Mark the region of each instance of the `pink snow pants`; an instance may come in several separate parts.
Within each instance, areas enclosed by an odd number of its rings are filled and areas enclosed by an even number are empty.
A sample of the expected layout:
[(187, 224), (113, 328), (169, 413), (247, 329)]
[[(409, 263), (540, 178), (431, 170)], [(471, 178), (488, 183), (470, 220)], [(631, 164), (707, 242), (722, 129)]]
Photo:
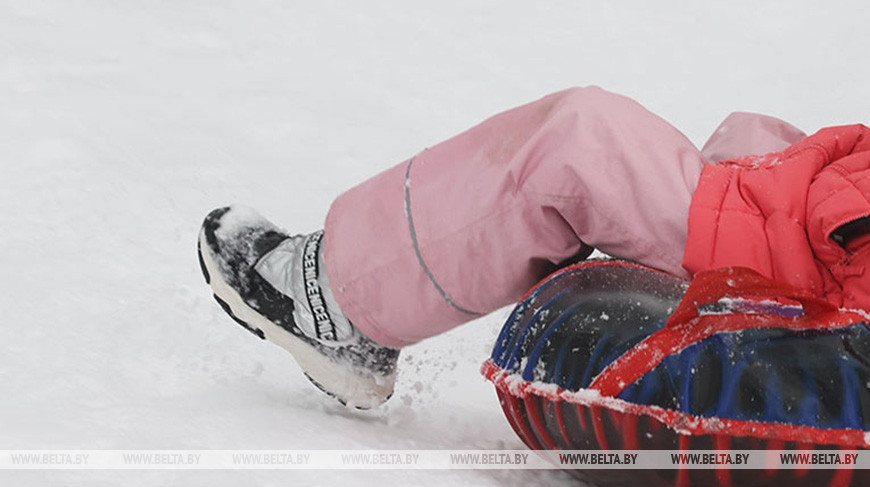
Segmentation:
[(347, 191), (332, 204), (325, 225), (325, 266), (336, 300), (349, 319), (366, 335), (385, 346), (398, 348), (435, 335), (518, 300), (531, 286), (566, 262), (587, 256), (592, 248), (688, 278), (681, 264), (687, 235), (688, 207), (705, 163), (783, 149), (806, 135), (783, 121), (760, 115), (736, 112), (727, 118), (701, 152), (679, 131), (629, 98), (594, 87), (569, 89), (497, 115), (463, 133), (441, 143)]

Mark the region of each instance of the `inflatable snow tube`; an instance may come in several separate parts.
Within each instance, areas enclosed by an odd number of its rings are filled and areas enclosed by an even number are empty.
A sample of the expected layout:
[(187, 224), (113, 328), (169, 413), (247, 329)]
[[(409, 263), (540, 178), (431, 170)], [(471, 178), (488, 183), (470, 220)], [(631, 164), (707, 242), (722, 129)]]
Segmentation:
[[(691, 284), (668, 274), (623, 261), (587, 261), (561, 270), (539, 283), (515, 308), (497, 339), (491, 358), (485, 362), (481, 371), (494, 384), (507, 420), (528, 448), (538, 450), (856, 450), (870, 446), (870, 332), (865, 315), (841, 310), (802, 291), (770, 281), (749, 269), (733, 268), (699, 274)], [(715, 469), (607, 470), (570, 470), (574, 475), (598, 485), (694, 486), (870, 486), (870, 469), (730, 469), (720, 467)]]

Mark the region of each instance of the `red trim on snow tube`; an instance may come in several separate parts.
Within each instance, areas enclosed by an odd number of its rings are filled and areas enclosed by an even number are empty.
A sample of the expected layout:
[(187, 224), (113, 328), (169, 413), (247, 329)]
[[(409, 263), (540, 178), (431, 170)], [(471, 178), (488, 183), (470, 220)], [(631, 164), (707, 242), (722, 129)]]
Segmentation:
[[(853, 429), (825, 429), (816, 427), (718, 418), (708, 418), (695, 416), (655, 406), (635, 404), (613, 397), (602, 396), (597, 390), (587, 389), (576, 391), (569, 391), (547, 384), (526, 381), (518, 374), (510, 374), (502, 370), (490, 359), (483, 363), (481, 373), (507, 396), (523, 399), (531, 395), (540, 397), (551, 401), (562, 401), (572, 404), (593, 408), (602, 408), (640, 416), (648, 416), (660, 422), (672, 430), (685, 435), (726, 435), (803, 443), (810, 438), (816, 443), (861, 449), (870, 448), (870, 433)], [(536, 449), (542, 449), (539, 444)]]

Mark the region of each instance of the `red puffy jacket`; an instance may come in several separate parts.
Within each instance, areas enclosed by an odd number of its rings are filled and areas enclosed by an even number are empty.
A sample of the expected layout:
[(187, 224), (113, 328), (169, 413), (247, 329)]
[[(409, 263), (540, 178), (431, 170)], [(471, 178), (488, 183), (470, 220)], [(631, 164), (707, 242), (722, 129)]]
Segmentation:
[(841, 307), (870, 310), (870, 226), (855, 221), (870, 215), (870, 128), (862, 125), (825, 128), (781, 152), (720, 162), (705, 168), (690, 207), (689, 232), (683, 266), (692, 274), (707, 269), (731, 266), (748, 267), (772, 278), (812, 292)]

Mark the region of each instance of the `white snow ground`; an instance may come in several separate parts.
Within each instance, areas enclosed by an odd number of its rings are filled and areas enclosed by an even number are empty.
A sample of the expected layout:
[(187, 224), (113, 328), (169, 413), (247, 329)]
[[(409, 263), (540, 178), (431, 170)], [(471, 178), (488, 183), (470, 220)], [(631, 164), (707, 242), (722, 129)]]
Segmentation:
[[(507, 309), (405, 351), (395, 399), (379, 412), (348, 412), (312, 388), (282, 350), (256, 340), (228, 319), (213, 302), (198, 270), (194, 249), (199, 220), (212, 208), (231, 202), (248, 203), (296, 233), (318, 228), (331, 200), (343, 190), (502, 109), (572, 85), (597, 84), (634, 97), (675, 124), (699, 145), (730, 110), (753, 110), (781, 116), (810, 132), (831, 124), (867, 122), (870, 112), (869, 5), (862, 1), (584, 2), (338, 0), (320, 1), (83, 1), (1, 0), (0, 7), (0, 388), (0, 449), (447, 449), (523, 447), (504, 421), (492, 388), (477, 374)], [(252, 485), (570, 485), (574, 481), (556, 471), (305, 471), (0, 471), (2, 486), (198, 485), (221, 486)]]

